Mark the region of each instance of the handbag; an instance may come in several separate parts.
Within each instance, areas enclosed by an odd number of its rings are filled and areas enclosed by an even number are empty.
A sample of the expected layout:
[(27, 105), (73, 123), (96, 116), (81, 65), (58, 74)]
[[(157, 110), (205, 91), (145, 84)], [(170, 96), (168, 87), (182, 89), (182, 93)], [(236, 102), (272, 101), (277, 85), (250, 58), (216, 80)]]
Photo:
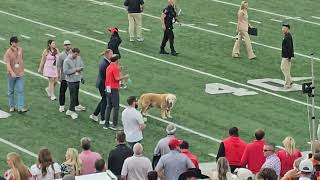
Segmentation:
[(253, 27), (248, 27), (248, 34), (250, 35), (257, 36), (258, 34), (258, 29)]

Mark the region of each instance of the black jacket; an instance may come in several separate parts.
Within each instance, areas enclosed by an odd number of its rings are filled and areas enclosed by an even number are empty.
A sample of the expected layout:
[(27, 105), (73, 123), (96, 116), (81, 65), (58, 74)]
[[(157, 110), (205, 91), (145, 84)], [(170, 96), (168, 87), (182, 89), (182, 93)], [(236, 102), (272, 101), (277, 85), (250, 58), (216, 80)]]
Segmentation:
[(108, 159), (108, 167), (112, 173), (116, 175), (117, 176), (121, 175), (121, 172), (123, 164), (126, 158), (131, 157), (133, 154), (133, 152), (131, 148), (130, 148), (125, 144), (118, 144), (114, 150), (110, 151)]
[(285, 34), (282, 42), (282, 57), (285, 58), (291, 59), (293, 56), (294, 58), (294, 55), (293, 40), (291, 35), (289, 32)]
[(110, 39), (108, 43), (108, 47), (107, 48), (112, 50), (113, 52), (113, 54), (118, 54), (120, 58), (121, 56), (119, 50), (120, 49), (118, 49), (122, 41), (118, 33), (113, 33), (115, 34), (112, 34)]

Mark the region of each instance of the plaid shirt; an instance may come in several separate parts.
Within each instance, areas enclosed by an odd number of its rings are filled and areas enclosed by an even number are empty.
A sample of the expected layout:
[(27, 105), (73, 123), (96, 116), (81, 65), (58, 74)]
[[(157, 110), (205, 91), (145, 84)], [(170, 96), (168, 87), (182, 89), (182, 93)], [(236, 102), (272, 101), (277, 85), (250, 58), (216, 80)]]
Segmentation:
[(278, 179), (280, 179), (280, 175), (281, 165), (280, 159), (275, 155), (277, 154), (273, 154), (271, 155), (267, 157), (266, 156), (266, 160), (262, 167), (262, 169), (265, 168), (270, 168), (274, 170), (275, 170), (276, 173), (278, 177)]

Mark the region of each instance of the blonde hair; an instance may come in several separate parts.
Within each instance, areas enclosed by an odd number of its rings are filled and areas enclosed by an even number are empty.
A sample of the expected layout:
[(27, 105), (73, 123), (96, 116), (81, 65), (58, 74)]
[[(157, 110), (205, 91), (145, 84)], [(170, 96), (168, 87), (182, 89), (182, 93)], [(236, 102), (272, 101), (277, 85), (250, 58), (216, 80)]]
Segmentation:
[(282, 143), (283, 143), (285, 150), (291, 155), (293, 155), (295, 153), (296, 149), (295, 144), (295, 140), (293, 139), (294, 138), (289, 136), (285, 138)]
[(227, 180), (227, 175), (226, 177), (227, 172), (230, 172), (230, 168), (228, 160), (224, 157), (220, 157), (217, 162), (217, 166), (218, 178), (220, 180)]
[(12, 174), (13, 174), (15, 180), (28, 180), (29, 178), (29, 171), (27, 167), (26, 167), (21, 159), (19, 154), (14, 152), (12, 152), (7, 154), (7, 160), (11, 161), (12, 164), (11, 165)]
[(247, 1), (242, 1), (240, 5), (239, 11), (240, 10), (246, 9), (245, 8), (245, 4), (249, 4), (248, 3)]
[(75, 175), (79, 175), (81, 173), (77, 173), (80, 172), (81, 166), (81, 160), (80, 162), (78, 151), (74, 148), (68, 148), (66, 154), (68, 158), (68, 160), (67, 158), (65, 164), (72, 165), (74, 167)]

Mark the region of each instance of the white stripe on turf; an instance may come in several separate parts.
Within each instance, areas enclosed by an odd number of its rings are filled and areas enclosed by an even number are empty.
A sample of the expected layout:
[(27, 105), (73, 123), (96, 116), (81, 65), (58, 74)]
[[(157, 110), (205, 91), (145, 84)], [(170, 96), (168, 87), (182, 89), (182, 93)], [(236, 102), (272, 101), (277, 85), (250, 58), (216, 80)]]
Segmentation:
[(314, 16), (310, 16), (315, 19), (319, 19), (320, 21), (320, 17)]
[(46, 33), (45, 35), (50, 37), (55, 38), (57, 36), (50, 34)]
[(261, 22), (259, 21), (254, 20), (250, 20), (250, 22), (255, 22), (253, 23), (261, 24)]
[(98, 34), (105, 34), (103, 32), (95, 30), (92, 31)]
[(11, 143), (11, 142), (6, 140), (2, 138), (0, 138), (0, 142), (1, 142), (14, 148), (20, 150), (20, 151), (25, 153), (33, 157), (38, 157), (36, 154), (30, 151), (15, 144)]
[(120, 32), (126, 33), (127, 31), (119, 29), (117, 30)]
[(217, 27), (219, 25), (211, 23), (207, 23), (207, 25)]
[(21, 34), (20, 36), (23, 38), (27, 39), (31, 39), (31, 37)]
[(281, 20), (273, 19), (269, 19), (272, 21), (279, 22), (284, 22)]
[(151, 31), (151, 30), (147, 28), (143, 28), (142, 26), (142, 29), (146, 31)]
[(5, 39), (1, 37), (0, 36), (0, 40), (3, 40), (4, 42)]
[(237, 23), (235, 22), (230, 22), (232, 21), (228, 22), (228, 23), (237, 25)]

